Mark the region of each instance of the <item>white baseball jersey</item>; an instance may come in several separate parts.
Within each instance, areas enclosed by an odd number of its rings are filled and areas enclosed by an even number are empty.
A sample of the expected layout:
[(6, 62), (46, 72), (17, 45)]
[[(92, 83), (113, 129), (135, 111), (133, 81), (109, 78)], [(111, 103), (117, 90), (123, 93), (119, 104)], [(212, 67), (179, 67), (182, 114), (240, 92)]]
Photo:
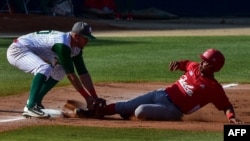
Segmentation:
[(10, 63), (11, 64), (24, 71), (27, 72), (34, 74), (41, 73), (47, 76), (47, 78), (51, 75), (54, 79), (58, 80), (62, 79), (65, 74), (62, 67), (63, 66), (57, 65), (58, 57), (56, 53), (52, 50), (52, 47), (56, 44), (62, 44), (70, 48), (71, 52), (71, 57), (78, 55), (81, 51), (81, 49), (76, 47), (70, 47), (71, 37), (70, 32), (65, 33), (63, 32), (51, 30), (47, 30), (45, 31), (41, 31), (27, 34), (20, 37), (12, 43), (8, 49), (7, 54), (7, 58)]

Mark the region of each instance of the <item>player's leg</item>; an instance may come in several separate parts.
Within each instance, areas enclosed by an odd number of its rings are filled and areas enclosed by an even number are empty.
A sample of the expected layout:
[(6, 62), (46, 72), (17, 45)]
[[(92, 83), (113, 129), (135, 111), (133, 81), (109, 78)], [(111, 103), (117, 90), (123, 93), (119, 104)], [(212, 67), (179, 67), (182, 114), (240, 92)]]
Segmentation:
[(7, 52), (7, 58), (10, 64), (25, 72), (34, 74), (34, 78), (33, 78), (30, 90), (30, 93), (28, 102), (24, 109), (24, 112), (28, 112), (31, 116), (37, 116), (35, 117), (44, 116), (48, 116), (38, 108), (35, 106), (36, 104), (37, 95), (41, 88), (43, 84), (46, 80), (50, 74), (51, 69), (52, 69), (50, 65), (43, 61), (42, 59), (25, 47), (20, 47), (12, 44), (8, 49)]
[(117, 113), (121, 115), (121, 117), (125, 118), (126, 119), (134, 115), (135, 109), (142, 104), (154, 104), (155, 96), (157, 95), (158, 91), (153, 91), (148, 93), (135, 98), (125, 102), (117, 102), (115, 105), (115, 109)]
[(135, 1), (136, 0), (126, 0), (127, 10), (127, 19), (128, 21), (132, 21), (133, 19), (133, 14), (132, 13), (134, 9)]
[(115, 8), (114, 12), (115, 10), (115, 18), (113, 19), (117, 20), (121, 20), (122, 16), (122, 12), (124, 12), (124, 5), (125, 5), (123, 1), (119, 0), (114, 0)]
[(181, 120), (182, 116), (182, 113), (172, 104), (168, 105), (167, 107), (163, 105), (155, 104), (142, 104), (144, 105), (140, 105), (135, 111), (135, 117), (142, 120), (167, 120), (174, 121)]
[(43, 110), (44, 106), (42, 104), (43, 97), (61, 80), (64, 78), (65, 74), (65, 73), (62, 66), (60, 65), (56, 65), (53, 69), (51, 73), (51, 75), (48, 80), (44, 83), (38, 95), (36, 102), (37, 102), (37, 106), (42, 108)]
[(36, 106), (41, 107), (39, 108), (43, 109), (45, 108), (42, 103), (43, 98), (48, 92), (49, 91), (59, 82), (51, 77), (49, 77), (49, 79), (45, 82), (44, 82), (38, 95), (36, 101)]
[(155, 97), (155, 101), (154, 99), (155, 104), (143, 104), (138, 107), (135, 111), (135, 115), (138, 119), (145, 120), (181, 120), (183, 114), (182, 113), (175, 105), (176, 104), (172, 103), (167, 96), (167, 95), (164, 90), (160, 90)]
[(46, 76), (42, 75), (44, 74), (39, 73), (35, 75), (32, 81), (32, 86), (31, 84), (29, 99), (27, 105), (26, 104), (27, 109), (23, 109), (25, 110), (23, 111), (31, 114), (31, 116), (37, 116), (35, 115), (43, 116), (45, 113), (39, 109), (40, 108), (36, 106), (36, 100), (38, 95), (37, 95), (46, 79)]

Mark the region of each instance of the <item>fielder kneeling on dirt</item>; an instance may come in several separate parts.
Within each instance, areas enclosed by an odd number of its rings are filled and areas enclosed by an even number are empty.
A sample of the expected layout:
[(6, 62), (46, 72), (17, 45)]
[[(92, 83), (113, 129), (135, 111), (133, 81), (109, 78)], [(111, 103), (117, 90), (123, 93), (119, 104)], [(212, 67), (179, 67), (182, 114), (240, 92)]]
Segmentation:
[(108, 115), (120, 114), (121, 118), (128, 119), (133, 116), (139, 119), (144, 120), (170, 120), (172, 121), (181, 120), (184, 114), (190, 114), (198, 110), (203, 107), (209, 103), (211, 103), (219, 110), (223, 110), (229, 122), (234, 123), (242, 123), (236, 117), (233, 106), (226, 95), (224, 90), (222, 86), (214, 77), (214, 73), (220, 71), (224, 64), (225, 60), (224, 55), (220, 51), (212, 48), (206, 50), (203, 54), (200, 54), (201, 61), (200, 63), (187, 60), (176, 61), (170, 62), (169, 67), (170, 71), (174, 71), (179, 70), (184, 71), (184, 74), (172, 85), (163, 89), (156, 90), (130, 100), (124, 102), (120, 102), (114, 103), (107, 105), (96, 106), (95, 110), (75, 109), (75, 114), (79, 117), (102, 117)]

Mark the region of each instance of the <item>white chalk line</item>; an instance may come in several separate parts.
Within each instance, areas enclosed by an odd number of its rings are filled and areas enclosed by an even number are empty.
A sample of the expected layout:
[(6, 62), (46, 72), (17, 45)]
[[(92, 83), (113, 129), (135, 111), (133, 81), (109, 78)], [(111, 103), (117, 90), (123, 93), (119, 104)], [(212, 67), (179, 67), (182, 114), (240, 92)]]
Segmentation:
[(6, 122), (9, 122), (21, 120), (26, 119), (25, 117), (18, 117), (14, 116), (16, 117), (11, 117), (8, 119), (2, 119), (1, 118), (0, 123)]
[[(42, 109), (43, 111), (51, 116), (51, 118), (56, 118), (63, 117), (63, 114), (61, 110), (49, 109)], [(15, 121), (26, 119), (26, 118), (22, 116), (23, 117), (18, 116), (20, 117), (15, 116), (14, 117), (10, 117), (7, 119), (0, 119), (0, 123), (6, 122), (10, 122)]]
[(226, 88), (228, 88), (233, 87), (239, 85), (236, 83), (230, 83), (232, 84), (227, 84), (223, 85), (224, 90)]

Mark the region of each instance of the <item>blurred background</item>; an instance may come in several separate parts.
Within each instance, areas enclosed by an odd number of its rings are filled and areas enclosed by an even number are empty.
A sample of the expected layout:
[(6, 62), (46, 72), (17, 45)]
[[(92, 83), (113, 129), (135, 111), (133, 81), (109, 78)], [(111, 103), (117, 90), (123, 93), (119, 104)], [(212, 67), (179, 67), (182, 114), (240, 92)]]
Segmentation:
[(7, 13), (14, 14), (12, 13), (35, 14), (41, 14), (55, 16), (69, 16), (76, 17), (93, 18), (97, 18), (114, 19), (119, 20), (119, 18), (127, 18), (127, 20), (133, 20), (133, 18), (150, 19), (167, 19), (183, 17), (250, 17), (250, 0), (0, 0), (0, 13)]

